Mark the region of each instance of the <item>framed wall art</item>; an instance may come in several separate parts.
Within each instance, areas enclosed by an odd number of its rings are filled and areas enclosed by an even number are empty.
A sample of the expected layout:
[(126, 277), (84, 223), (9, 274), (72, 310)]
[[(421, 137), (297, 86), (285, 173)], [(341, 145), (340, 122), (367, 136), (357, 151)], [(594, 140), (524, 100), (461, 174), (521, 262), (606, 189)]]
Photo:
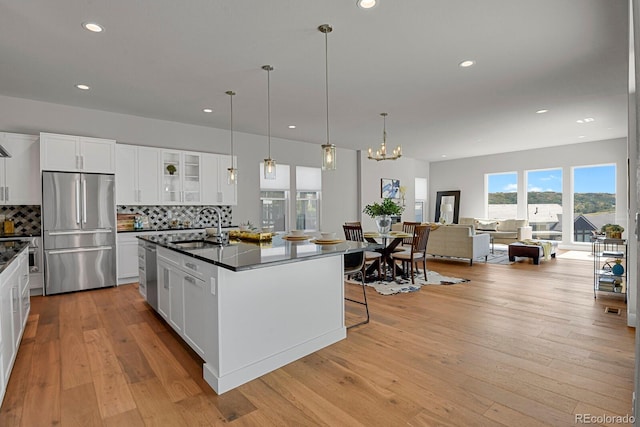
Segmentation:
[(400, 197), (400, 181), (397, 179), (393, 179), (381, 178), (381, 198), (389, 198), (396, 199)]

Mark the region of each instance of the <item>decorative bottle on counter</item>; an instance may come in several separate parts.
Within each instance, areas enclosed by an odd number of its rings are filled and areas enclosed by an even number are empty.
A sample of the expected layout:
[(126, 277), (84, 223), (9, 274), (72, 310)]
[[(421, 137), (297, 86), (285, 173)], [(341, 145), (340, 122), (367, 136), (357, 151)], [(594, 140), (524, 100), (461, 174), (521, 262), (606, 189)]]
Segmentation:
[(13, 234), (14, 232), (14, 223), (13, 219), (6, 219), (4, 222), (4, 234)]

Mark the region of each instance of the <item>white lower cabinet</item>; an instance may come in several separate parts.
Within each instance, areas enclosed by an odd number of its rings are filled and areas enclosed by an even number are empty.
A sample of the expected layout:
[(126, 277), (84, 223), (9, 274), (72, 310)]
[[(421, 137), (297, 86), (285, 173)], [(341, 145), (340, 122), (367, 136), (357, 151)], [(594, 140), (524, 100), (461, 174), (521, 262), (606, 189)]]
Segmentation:
[(157, 260), (157, 268), (158, 304), (158, 313), (168, 322), (170, 310), (170, 271), (172, 270), (172, 266), (163, 258), (158, 255)]
[(205, 329), (202, 323), (205, 316), (205, 281), (192, 276), (184, 274), (183, 279), (184, 321), (183, 331), (185, 340), (200, 355), (204, 355), (204, 349)]
[(137, 282), (139, 281), (138, 241), (137, 236), (153, 234), (162, 234), (193, 233), (205, 230), (203, 229), (191, 229), (187, 230), (175, 230), (153, 231), (129, 232), (119, 232), (117, 235), (117, 269), (118, 285), (123, 284)]
[(184, 318), (184, 307), (183, 286), (184, 280), (182, 272), (176, 268), (170, 267), (169, 270), (169, 291), (170, 295), (169, 302), (169, 322), (176, 332), (180, 334), (183, 332)]
[(0, 405), (3, 400), (9, 378), (18, 350), (30, 309), (28, 258), (28, 248), (25, 246), (21, 253), (12, 261), (0, 275)]
[(138, 240), (135, 234), (123, 234), (121, 233), (117, 235), (117, 260), (118, 284), (130, 283), (137, 282), (139, 277), (138, 260)]
[(158, 247), (157, 255), (158, 271), (158, 311), (172, 327), (199, 355), (204, 356), (205, 329), (202, 324), (205, 317), (205, 301), (206, 283), (203, 277), (213, 277), (214, 266), (187, 256), (181, 255), (173, 251)]

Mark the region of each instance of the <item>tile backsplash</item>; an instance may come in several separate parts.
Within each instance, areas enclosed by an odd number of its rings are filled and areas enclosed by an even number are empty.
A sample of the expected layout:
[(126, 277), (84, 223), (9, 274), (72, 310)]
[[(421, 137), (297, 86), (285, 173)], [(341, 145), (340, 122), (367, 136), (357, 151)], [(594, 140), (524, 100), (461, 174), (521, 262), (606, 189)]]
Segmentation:
[[(149, 218), (150, 227), (157, 228), (170, 228), (170, 220), (175, 219), (181, 223), (186, 220), (191, 221), (192, 227), (215, 227), (217, 223), (211, 210), (207, 210), (198, 217), (198, 212), (206, 206), (117, 206), (117, 213), (144, 215)], [(41, 205), (0, 205), (0, 212), (5, 218), (14, 220), (14, 234), (41, 235)], [(222, 211), (222, 227), (232, 226), (232, 206), (216, 206)], [(0, 233), (3, 227), (0, 222)]]
[[(149, 226), (152, 228), (170, 228), (170, 220), (178, 220), (181, 225), (185, 220), (191, 222), (191, 227), (201, 228), (217, 226), (217, 221), (211, 209), (207, 210), (200, 215), (197, 214), (204, 208), (214, 206), (129, 206), (119, 205), (117, 208), (117, 214), (131, 214), (147, 216), (149, 220)], [(222, 216), (222, 227), (227, 227), (232, 225), (232, 206), (215, 206), (221, 210)]]
[(2, 205), (0, 208), (0, 215), (4, 215), (5, 219), (14, 219), (14, 234), (24, 234), (41, 235), (41, 207), (38, 205)]

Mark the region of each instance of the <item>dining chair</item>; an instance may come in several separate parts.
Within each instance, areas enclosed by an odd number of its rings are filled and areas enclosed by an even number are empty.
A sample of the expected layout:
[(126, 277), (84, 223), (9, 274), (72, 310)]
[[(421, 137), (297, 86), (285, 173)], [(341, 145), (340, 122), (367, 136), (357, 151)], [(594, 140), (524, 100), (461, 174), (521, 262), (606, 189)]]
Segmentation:
[[(347, 225), (351, 223), (344, 223), (343, 228), (346, 240), (354, 241), (363, 242), (365, 241), (362, 228), (360, 224), (354, 225)], [(381, 260), (382, 254), (378, 252), (370, 251), (365, 251), (365, 264), (362, 268), (363, 281), (366, 272), (367, 264), (378, 261), (378, 278), (381, 279), (382, 277), (382, 264)]]
[(413, 238), (414, 230), (416, 226), (422, 224), (419, 222), (412, 222), (404, 221), (402, 224), (402, 231), (412, 236), (404, 239), (401, 245), (397, 251), (408, 251), (411, 249)]
[[(345, 278), (362, 272), (365, 265), (365, 254), (364, 250), (359, 252), (344, 253), (344, 274)], [(368, 323), (370, 319), (368, 305), (366, 294), (366, 286), (364, 282), (364, 274), (361, 274), (361, 283), (363, 296), (363, 300), (358, 300), (345, 296), (345, 301), (349, 301), (357, 304), (364, 305), (366, 313), (366, 317), (363, 321), (347, 326), (347, 330), (353, 327)]]
[(427, 256), (426, 249), (431, 228), (429, 225), (415, 225), (413, 234), (411, 250), (409, 251), (397, 252), (390, 254), (394, 261), (393, 270), (394, 280), (396, 276), (396, 261), (400, 261), (402, 263), (405, 273), (409, 267), (412, 284), (415, 284), (414, 267), (418, 262), (422, 261), (424, 272), (425, 282), (427, 279), (426, 258)]

